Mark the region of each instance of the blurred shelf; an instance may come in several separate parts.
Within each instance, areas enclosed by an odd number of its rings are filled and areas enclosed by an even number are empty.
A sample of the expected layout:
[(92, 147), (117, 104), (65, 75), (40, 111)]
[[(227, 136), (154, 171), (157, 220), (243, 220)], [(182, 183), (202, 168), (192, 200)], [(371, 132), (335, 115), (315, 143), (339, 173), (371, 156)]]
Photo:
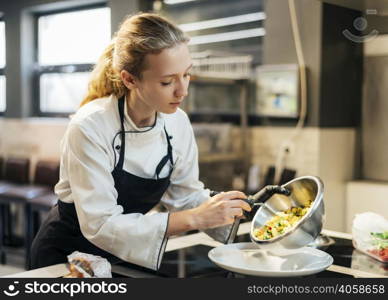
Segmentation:
[[(209, 83), (233, 84), (240, 86), (240, 92), (237, 100), (239, 104), (239, 119), (241, 143), (240, 152), (236, 153), (199, 154), (199, 163), (231, 162), (239, 161), (242, 167), (243, 171), (242, 171), (244, 179), (245, 185), (247, 185), (250, 161), (250, 157), (248, 133), (248, 117), (247, 108), (249, 84), (249, 76), (244, 78), (241, 74), (237, 74), (233, 75), (229, 72), (221, 74), (210, 73), (208, 72), (199, 74), (197, 71), (197, 74), (193, 73), (191, 80), (192, 82)], [(188, 110), (187, 113), (190, 115), (193, 111)]]
[(242, 153), (220, 153), (216, 154), (199, 154), (199, 163), (211, 163), (216, 162), (233, 161), (244, 160), (244, 156), (245, 157)]
[(234, 84), (239, 81), (246, 80), (248, 79), (246, 78), (237, 77), (235, 78), (229, 78), (218, 76), (198, 75), (192, 75), (190, 79), (190, 82), (195, 83), (211, 83), (230, 84)]

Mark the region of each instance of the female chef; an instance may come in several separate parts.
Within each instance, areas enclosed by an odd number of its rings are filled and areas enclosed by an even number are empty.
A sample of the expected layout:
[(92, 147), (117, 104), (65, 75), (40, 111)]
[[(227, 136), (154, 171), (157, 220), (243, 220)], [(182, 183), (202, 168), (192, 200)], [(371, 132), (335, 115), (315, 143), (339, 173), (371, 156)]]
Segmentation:
[[(157, 14), (141, 13), (125, 19), (112, 41), (100, 58), (93, 71), (87, 94), (80, 107), (70, 122), (61, 144), (60, 180), (54, 188), (59, 200), (42, 225), (32, 245), (31, 267), (35, 268), (67, 262), (67, 256), (76, 250), (102, 256), (112, 261), (119, 259), (155, 270), (159, 268), (168, 237), (191, 230), (203, 230), (216, 239), (222, 241), (226, 239), (234, 218), (242, 216), (243, 210), (250, 211), (250, 206), (242, 200), (246, 198), (244, 193), (236, 191), (224, 192), (211, 197), (209, 191), (198, 178), (198, 153), (192, 127), (186, 113), (178, 108), (187, 94), (192, 64), (187, 44), (189, 40), (179, 28)], [(167, 208), (168, 212), (148, 213), (158, 202)]]

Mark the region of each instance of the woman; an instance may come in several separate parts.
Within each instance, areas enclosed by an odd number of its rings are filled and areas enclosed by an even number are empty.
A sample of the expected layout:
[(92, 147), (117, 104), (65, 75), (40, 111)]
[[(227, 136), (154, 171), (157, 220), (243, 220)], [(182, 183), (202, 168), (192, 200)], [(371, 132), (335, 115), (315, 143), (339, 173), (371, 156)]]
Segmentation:
[[(194, 229), (204, 230), (218, 240), (225, 240), (234, 218), (242, 215), (244, 210), (250, 211), (250, 206), (242, 200), (247, 197), (242, 192), (232, 191), (210, 197), (210, 193), (198, 179), (198, 154), (192, 128), (187, 115), (178, 108), (187, 94), (192, 63), (187, 44), (189, 40), (178, 27), (156, 14), (143, 13), (126, 18), (112, 42), (103, 53), (93, 71), (87, 94), (80, 108), (71, 120), (61, 144), (61, 158), (60, 179), (54, 190), (60, 199), (40, 229), (32, 245), (31, 267), (36, 268), (66, 262), (69, 254), (76, 250), (105, 257), (112, 261), (119, 259), (157, 270), (160, 264), (168, 237)], [(149, 213), (158, 202), (167, 208), (169, 212)]]

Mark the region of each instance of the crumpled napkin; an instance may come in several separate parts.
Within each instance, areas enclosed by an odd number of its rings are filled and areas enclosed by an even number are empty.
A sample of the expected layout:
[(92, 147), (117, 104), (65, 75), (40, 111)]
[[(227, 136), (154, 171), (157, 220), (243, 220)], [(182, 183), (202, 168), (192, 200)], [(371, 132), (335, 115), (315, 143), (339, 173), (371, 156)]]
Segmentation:
[[(69, 262), (79, 273), (83, 274), (84, 278), (92, 278), (90, 277), (99, 278), (112, 278), (111, 269), (111, 265), (108, 260), (102, 257), (80, 252), (75, 250), (74, 252), (67, 256)], [(80, 260), (88, 263), (93, 274), (91, 274), (76, 262)]]

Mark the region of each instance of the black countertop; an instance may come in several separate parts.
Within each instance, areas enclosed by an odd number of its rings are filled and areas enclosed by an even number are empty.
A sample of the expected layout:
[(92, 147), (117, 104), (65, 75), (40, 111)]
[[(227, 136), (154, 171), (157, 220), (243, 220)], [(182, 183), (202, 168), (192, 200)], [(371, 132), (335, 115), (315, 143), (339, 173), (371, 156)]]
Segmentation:
[[(213, 248), (206, 245), (196, 245), (189, 247), (167, 252), (164, 255), (159, 271), (157, 272), (128, 263), (123, 263), (119, 264), (121, 269), (127, 268), (136, 271), (140, 278), (141, 274), (152, 277), (177, 278), (249, 278), (253, 278), (253, 276), (244, 275), (228, 271), (221, 268), (214, 264), (208, 257), (208, 252)], [(388, 276), (388, 265), (379, 262), (357, 251), (353, 246), (350, 239), (333, 238), (334, 244), (322, 250), (330, 254), (334, 259), (333, 265), (349, 268), (353, 270), (358, 270), (381, 276)], [(302, 276), (308, 278), (334, 278), (338, 277), (345, 278), (350, 278), (355, 277), (345, 272), (338, 272), (327, 270), (313, 275)], [(246, 234), (238, 236), (236, 242), (250, 242), (249, 235)], [(114, 272), (116, 268), (113, 268), (113, 277), (133, 277), (130, 275), (121, 275)]]

